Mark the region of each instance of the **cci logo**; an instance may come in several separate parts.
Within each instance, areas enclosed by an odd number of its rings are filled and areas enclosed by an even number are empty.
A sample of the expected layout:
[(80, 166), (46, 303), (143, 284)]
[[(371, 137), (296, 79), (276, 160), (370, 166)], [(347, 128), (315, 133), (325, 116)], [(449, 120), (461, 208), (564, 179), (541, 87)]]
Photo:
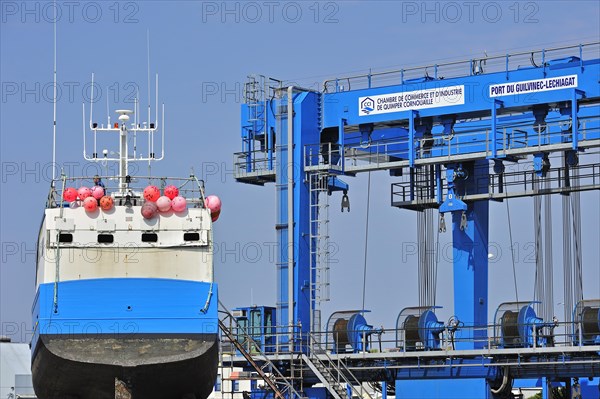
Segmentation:
[(368, 97), (365, 97), (360, 103), (360, 108), (361, 112), (368, 115), (369, 114), (374, 110), (374, 100)]

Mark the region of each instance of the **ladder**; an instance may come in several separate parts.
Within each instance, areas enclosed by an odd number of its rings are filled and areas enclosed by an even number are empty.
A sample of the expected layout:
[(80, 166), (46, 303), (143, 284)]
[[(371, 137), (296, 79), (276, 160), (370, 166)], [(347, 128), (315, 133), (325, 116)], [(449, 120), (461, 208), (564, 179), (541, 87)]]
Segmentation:
[(330, 300), (329, 291), (330, 286), (329, 271), (329, 258), (330, 254), (329, 239), (329, 220), (328, 216), (329, 204), (329, 180), (330, 176), (327, 172), (321, 171), (309, 173), (310, 197), (310, 237), (309, 244), (310, 258), (311, 318), (311, 331), (321, 331), (321, 315), (320, 304)]
[(248, 79), (244, 86), (244, 100), (247, 105), (249, 114), (248, 119), (250, 125), (245, 127), (249, 133), (243, 136), (243, 149), (251, 155), (254, 151), (255, 137), (262, 134), (263, 142), (263, 148), (267, 148), (267, 135), (265, 131), (267, 114), (266, 114), (264, 78), (251, 75)]
[[(351, 390), (352, 397), (356, 396), (362, 399), (373, 399), (370, 393), (364, 389), (363, 385), (349, 369), (341, 358), (335, 360), (331, 358), (325, 349), (321, 346), (316, 335), (310, 334), (311, 345), (310, 350), (310, 356), (303, 354), (301, 358), (328, 390), (334, 399), (346, 399)], [(344, 388), (344, 386), (348, 387), (349, 391)]]
[[(224, 320), (219, 319), (219, 325), (221, 332), (225, 335), (227, 339), (256, 371), (258, 375), (268, 386), (273, 392), (275, 399), (299, 399), (304, 397), (295, 389), (294, 380), (298, 379), (301, 380), (302, 376), (297, 377), (294, 375), (293, 358), (291, 363), (292, 365), (291, 376), (287, 377), (272, 363), (264, 353), (259, 345), (237, 321), (229, 311), (218, 301), (222, 309), (221, 312), (225, 314)], [(248, 348), (252, 348), (252, 355), (246, 348), (244, 344), (248, 344)], [(230, 328), (225, 324), (225, 320), (229, 322)], [(237, 334), (231, 332), (234, 328)]]

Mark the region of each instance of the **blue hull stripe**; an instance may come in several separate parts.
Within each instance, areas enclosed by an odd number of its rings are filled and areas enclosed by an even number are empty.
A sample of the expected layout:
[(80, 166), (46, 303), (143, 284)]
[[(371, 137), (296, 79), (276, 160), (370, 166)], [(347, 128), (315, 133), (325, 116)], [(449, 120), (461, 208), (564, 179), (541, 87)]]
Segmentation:
[(212, 285), (212, 295), (208, 308), (203, 313), (211, 287), (211, 283), (179, 280), (136, 278), (117, 278), (68, 281), (58, 283), (58, 313), (54, 313), (54, 283), (40, 285), (36, 302), (33, 309), (33, 322), (36, 327), (33, 343), (35, 345), (39, 334), (134, 334), (138, 333), (151, 334), (209, 334), (218, 332), (218, 308), (217, 284)]

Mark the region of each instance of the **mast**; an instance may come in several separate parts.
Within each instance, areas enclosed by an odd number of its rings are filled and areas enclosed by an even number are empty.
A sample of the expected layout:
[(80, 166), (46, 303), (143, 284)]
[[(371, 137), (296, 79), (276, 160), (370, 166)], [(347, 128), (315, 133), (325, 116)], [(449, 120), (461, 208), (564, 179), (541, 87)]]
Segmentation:
[(130, 110), (115, 110), (119, 115), (118, 119), (121, 123), (120, 126), (119, 169), (120, 172), (119, 177), (119, 182), (120, 192), (122, 195), (126, 195), (128, 188), (128, 183), (127, 179), (128, 173), (128, 163), (129, 159), (128, 152), (128, 137), (127, 139), (128, 130), (126, 125), (130, 118), (129, 115), (134, 112)]

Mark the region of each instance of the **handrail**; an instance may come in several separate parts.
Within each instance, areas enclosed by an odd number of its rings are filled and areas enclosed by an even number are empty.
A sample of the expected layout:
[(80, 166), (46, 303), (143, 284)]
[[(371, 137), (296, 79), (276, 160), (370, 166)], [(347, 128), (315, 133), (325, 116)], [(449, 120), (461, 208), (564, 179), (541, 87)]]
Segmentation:
[[(472, 338), (474, 334), (467, 334), (471, 338), (449, 337), (448, 329), (442, 332), (440, 349), (450, 351), (452, 346), (447, 345), (453, 338), (456, 343), (461, 342), (477, 342), (484, 343), (485, 349), (502, 349), (499, 343), (500, 335), (495, 331), (499, 324), (493, 323), (482, 325), (465, 325), (460, 327), (459, 331), (486, 331), (485, 336)], [(315, 355), (324, 355), (327, 361), (334, 359), (335, 363), (340, 355), (344, 355), (355, 356), (356, 354), (348, 352), (341, 353), (337, 353), (336, 356), (331, 356), (331, 352), (326, 352), (324, 345), (324, 337), (330, 332), (324, 331), (315, 331), (306, 336), (308, 338), (312, 340), (304, 352), (311, 354), (311, 358)], [(573, 322), (559, 322), (553, 334), (554, 339), (551, 346), (565, 348), (571, 348), (577, 345), (570, 340), (571, 334), (570, 329), (572, 328)], [(402, 340), (398, 341), (395, 334), (403, 329), (398, 328), (385, 328), (382, 337), (381, 342), (382, 346), (380, 350), (394, 352), (402, 348), (404, 344)], [(245, 341), (243, 344), (247, 351), (249, 347), (261, 349), (261, 342), (255, 341), (245, 328), (240, 326), (240, 331), (244, 336)], [(286, 350), (276, 350), (267, 353), (263, 352), (257, 356), (280, 359), (282, 355), (300, 355), (300, 351), (293, 352)], [(271, 336), (281, 337), (287, 337), (289, 334), (286, 329), (290, 326), (278, 326), (268, 326), (278, 331)], [(421, 350), (417, 349), (413, 352), (418, 354)], [(538, 345), (538, 349), (542, 349)]]
[[(321, 143), (306, 144), (304, 148), (304, 168), (334, 168), (340, 167), (342, 158), (347, 170), (355, 168), (357, 163), (373, 168), (379, 167), (380, 163), (388, 163), (393, 161), (385, 157), (393, 157), (399, 162), (408, 160), (410, 145), (408, 137), (400, 137), (389, 140), (375, 141), (365, 146), (356, 138), (352, 141), (347, 140), (343, 148), (328, 147)], [(515, 151), (520, 154), (540, 152), (547, 146), (559, 144), (564, 145), (571, 145), (573, 139), (571, 129), (565, 129), (566, 120), (554, 120), (546, 123), (543, 132), (541, 127), (532, 131), (525, 128), (529, 125), (522, 122), (503, 125), (497, 128), (497, 134), (495, 138), (498, 142), (497, 154), (506, 155)], [(490, 134), (489, 128), (468, 127), (470, 128), (456, 130), (451, 137), (447, 138), (437, 132), (431, 137), (435, 144), (425, 152), (420, 145), (420, 139), (416, 138), (413, 146), (415, 150), (415, 159), (420, 162), (450, 157), (458, 154), (461, 148), (460, 155), (473, 154), (478, 157), (491, 157), (491, 143), (494, 139)], [(586, 141), (595, 139), (599, 130), (597, 124), (600, 118), (596, 116), (579, 117), (578, 142), (581, 147)]]
[(273, 391), (276, 398), (281, 399), (286, 399), (283, 395), (279, 390), (275, 384), (264, 372), (262, 368), (258, 366), (252, 357), (239, 342), (235, 338), (229, 330), (225, 325), (222, 320), (218, 319), (219, 325), (221, 330), (228, 338), (244, 357), (252, 366), (256, 370), (259, 375), (269, 386)]
[[(327, 94), (329, 85), (335, 84), (335, 92), (339, 92), (339, 85), (340, 81), (350, 84), (352, 80), (361, 79), (367, 79), (368, 88), (377, 87), (381, 86), (371, 86), (372, 77), (380, 77), (389, 76), (395, 74), (400, 74), (402, 84), (406, 83), (405, 74), (408, 72), (424, 70), (428, 77), (427, 70), (432, 68), (435, 72), (435, 78), (437, 78), (440, 68), (464, 64), (469, 66), (469, 71), (468, 76), (481, 73), (481, 72), (474, 73), (473, 67), (477, 63), (486, 63), (490, 61), (506, 59), (505, 67), (494, 72), (508, 71), (508, 65), (510, 57), (529, 56), (533, 67), (546, 67), (548, 52), (556, 52), (561, 50), (574, 49), (578, 49), (578, 56), (582, 57), (584, 47), (600, 45), (600, 42), (588, 42), (575, 45), (570, 45), (562, 46), (546, 49), (532, 50), (505, 54), (493, 56), (486, 56), (482, 58), (476, 58), (466, 59), (438, 64), (431, 64), (372, 73), (366, 73), (333, 78), (324, 81), (323, 86), (323, 91)], [(534, 54), (542, 55), (543, 64), (538, 66), (533, 62)], [(465, 76), (464, 72), (463, 74), (455, 76), (446, 76), (444, 78)]]
[[(160, 189), (170, 183), (176, 185), (181, 195), (185, 197), (189, 203), (196, 207), (205, 208), (205, 191), (204, 180), (197, 178), (193, 173), (186, 177), (141, 176), (130, 176), (126, 194), (133, 196), (140, 196), (144, 188), (145, 184), (158, 184), (160, 181)], [(62, 173), (61, 177), (51, 180), (47, 203), (47, 208), (54, 208), (59, 206), (62, 202), (62, 196), (67, 184), (75, 185), (84, 184), (93, 180), (95, 176), (67, 176)], [(125, 196), (119, 182), (128, 176), (98, 176), (103, 180), (105, 191), (116, 198), (124, 198)]]
[[(244, 337), (244, 342), (249, 342), (251, 347), (256, 349), (262, 358), (269, 367), (271, 371), (276, 377), (284, 381), (287, 389), (298, 398), (302, 398), (293, 385), (269, 359), (263, 352), (260, 344), (256, 342), (244, 327), (242, 327), (231, 313), (219, 299), (220, 312), (224, 313), (229, 320), (235, 324), (236, 330), (241, 332)], [(279, 389), (274, 381), (264, 372), (264, 368), (258, 366), (253, 357), (236, 338), (233, 334), (227, 327), (222, 320), (219, 319), (219, 326), (221, 330), (235, 347), (257, 372), (262, 379), (266, 382), (273, 391), (276, 397), (280, 399), (293, 399), (291, 398), (285, 398), (283, 394)]]
[[(310, 350), (310, 360), (317, 360), (327, 371), (334, 379), (335, 377), (328, 367), (333, 367), (337, 373), (338, 377), (341, 377), (344, 381), (352, 390), (356, 394), (363, 399), (365, 394), (368, 399), (373, 399), (371, 395), (364, 389), (362, 384), (350, 370), (346, 366), (344, 362), (338, 359), (337, 362), (332, 359), (327, 352), (321, 345), (313, 333), (309, 333), (310, 343), (311, 343)], [(317, 353), (325, 356), (329, 365), (325, 364), (317, 355)], [(356, 388), (356, 384), (361, 387), (360, 391)], [(347, 378), (347, 374), (351, 377), (352, 381)], [(315, 346), (319, 350), (315, 352)]]

